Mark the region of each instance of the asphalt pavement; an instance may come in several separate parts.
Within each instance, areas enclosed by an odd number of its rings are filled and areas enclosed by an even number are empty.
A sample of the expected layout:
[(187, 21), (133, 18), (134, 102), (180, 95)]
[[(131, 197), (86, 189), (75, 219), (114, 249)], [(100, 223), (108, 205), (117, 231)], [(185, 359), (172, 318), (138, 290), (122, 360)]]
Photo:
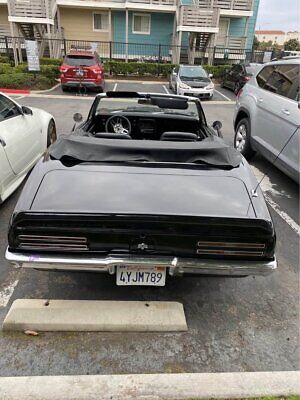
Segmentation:
[[(7, 243), (7, 228), (12, 211), (21, 192), (21, 188), (0, 207), (0, 322), (2, 322), (13, 300), (20, 298), (115, 300), (179, 301), (183, 303), (189, 330), (184, 333), (42, 333), (38, 337), (27, 336), (21, 333), (0, 333), (0, 376), (82, 374), (186, 372), (274, 371), (299, 369), (299, 235), (296, 231), (299, 226), (299, 187), (263, 158), (256, 156), (251, 163), (255, 174), (259, 177), (266, 175), (261, 185), (267, 197), (277, 233), (277, 256), (279, 267), (273, 275), (266, 277), (231, 278), (217, 277), (190, 277), (176, 278), (168, 277), (166, 287), (116, 287), (115, 276), (88, 273), (60, 273), (12, 269), (4, 259), (4, 254)], [(53, 114), (56, 120), (59, 133), (69, 133), (73, 125), (72, 114), (79, 112), (86, 116), (94, 96), (77, 96), (72, 93), (64, 93), (57, 87), (53, 92), (32, 96), (19, 96), (18, 100), (21, 104), (43, 108)], [(219, 101), (216, 93), (214, 101), (204, 101), (203, 106), (209, 123), (219, 119), (223, 124), (223, 134), (226, 141), (232, 144), (233, 136), (232, 120), (234, 107), (234, 94), (217, 87), (222, 95)], [(167, 86), (162, 84), (143, 84), (120, 82), (114, 90), (130, 90), (166, 92)], [(109, 82), (109, 88), (114, 89), (116, 82)]]

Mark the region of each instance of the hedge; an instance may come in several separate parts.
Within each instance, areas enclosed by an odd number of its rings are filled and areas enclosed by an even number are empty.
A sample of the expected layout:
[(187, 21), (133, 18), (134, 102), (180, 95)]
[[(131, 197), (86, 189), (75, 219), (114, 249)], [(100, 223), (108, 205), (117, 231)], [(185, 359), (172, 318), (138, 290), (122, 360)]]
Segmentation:
[(13, 69), (10, 64), (6, 63), (0, 63), (0, 74), (5, 74), (14, 72), (13, 71)]
[(0, 56), (0, 63), (9, 63), (10, 61), (8, 57), (6, 56)]
[(35, 89), (40, 90), (49, 88), (55, 84), (55, 80), (52, 80), (45, 76), (41, 75), (37, 75), (36, 77), (31, 73), (7, 73), (3, 74), (0, 74), (0, 88), (27, 89)]
[[(59, 77), (59, 69), (57, 65), (42, 65), (41, 63), (40, 68), (40, 72), (36, 74), (41, 74), (50, 79), (55, 79)], [(12, 72), (21, 73), (28, 73), (28, 68), (27, 64), (19, 64), (18, 66), (14, 67), (14, 71)]]
[[(174, 64), (145, 63), (131, 62), (105, 61), (105, 71), (109, 72), (113, 75), (138, 75), (143, 76), (148, 75), (153, 76), (160, 75), (165, 77), (169, 75), (174, 67)], [(218, 66), (203, 65), (203, 67), (208, 73), (212, 73), (214, 77), (218, 79), (222, 77), (226, 69), (231, 67), (228, 65), (216, 65)]]
[(63, 59), (58, 59), (44, 58), (40, 58), (40, 65), (54, 65), (59, 66), (63, 63)]
[(172, 64), (148, 63), (130, 62), (106, 61), (105, 64), (105, 72), (109, 72), (113, 75), (137, 75), (141, 76), (148, 75), (154, 76), (156, 75), (167, 76), (175, 66)]

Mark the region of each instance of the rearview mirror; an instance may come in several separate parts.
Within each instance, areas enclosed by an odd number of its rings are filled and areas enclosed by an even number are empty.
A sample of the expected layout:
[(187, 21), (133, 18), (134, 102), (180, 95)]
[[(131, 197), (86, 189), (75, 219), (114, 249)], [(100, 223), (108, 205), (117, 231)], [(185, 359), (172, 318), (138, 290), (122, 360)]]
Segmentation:
[(219, 137), (223, 138), (223, 136), (221, 130), (222, 126), (222, 122), (217, 120), (213, 122), (212, 126), (213, 128), (217, 133)]
[(73, 116), (73, 120), (77, 123), (81, 122), (83, 119), (83, 117), (81, 113), (75, 113)]

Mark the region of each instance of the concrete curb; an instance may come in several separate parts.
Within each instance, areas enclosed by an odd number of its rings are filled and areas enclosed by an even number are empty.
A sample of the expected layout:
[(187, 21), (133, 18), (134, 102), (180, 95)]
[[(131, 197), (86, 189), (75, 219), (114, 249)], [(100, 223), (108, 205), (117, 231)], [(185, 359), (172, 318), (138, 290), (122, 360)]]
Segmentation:
[(300, 372), (294, 371), (288, 372), (256, 372), (234, 373), (176, 374), (123, 375), (75, 376), (14, 377), (6, 377), (0, 378), (0, 400), (126, 400), (172, 400), (203, 399), (224, 399), (245, 398), (267, 396), (296, 396), (300, 394)]
[(13, 303), (3, 323), (3, 331), (23, 331), (27, 330), (38, 331), (66, 331), (81, 332), (85, 331), (126, 332), (162, 332), (187, 331), (187, 326), (183, 306), (180, 302), (166, 302), (152, 301), (148, 302), (140, 301), (110, 301), (88, 300), (53, 300), (31, 299), (17, 299)]

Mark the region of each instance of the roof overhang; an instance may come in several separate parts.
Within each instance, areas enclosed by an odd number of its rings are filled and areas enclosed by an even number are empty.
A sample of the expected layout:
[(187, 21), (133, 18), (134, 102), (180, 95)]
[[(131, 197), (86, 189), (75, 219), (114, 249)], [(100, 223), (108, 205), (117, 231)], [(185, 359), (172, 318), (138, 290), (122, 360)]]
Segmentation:
[(225, 16), (234, 18), (234, 17), (238, 18), (243, 17), (249, 17), (253, 16), (253, 11), (250, 10), (248, 11), (234, 10), (220, 9), (220, 16)]
[(89, 8), (96, 9), (100, 9), (125, 10), (125, 9), (132, 10), (145, 11), (152, 12), (150, 11), (169, 12), (176, 12), (176, 6), (168, 5), (157, 5), (142, 3), (136, 3), (128, 1), (121, 2), (111, 1), (102, 1), (100, 2), (96, 0), (57, 0), (57, 5), (63, 7), (83, 8), (87, 9)]

